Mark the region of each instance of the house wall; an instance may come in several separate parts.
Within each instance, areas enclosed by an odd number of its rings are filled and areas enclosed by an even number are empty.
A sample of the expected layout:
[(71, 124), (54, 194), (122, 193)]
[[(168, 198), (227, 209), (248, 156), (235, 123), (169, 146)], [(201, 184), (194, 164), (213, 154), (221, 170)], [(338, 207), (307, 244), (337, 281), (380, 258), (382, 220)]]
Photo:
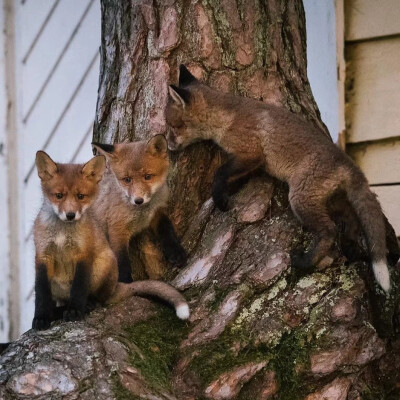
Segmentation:
[(393, 225), (398, 236), (400, 236), (400, 211), (398, 206), (400, 198), (400, 75), (400, 4), (398, 0), (346, 0), (345, 5), (345, 37), (346, 77), (346, 132), (348, 153), (362, 169), (369, 180), (372, 190), (376, 193), (389, 220)]
[(20, 67), (20, 81), (19, 116), (21, 141), (23, 148), (22, 166), (23, 192), (22, 216), (24, 221), (23, 234), (23, 257), (24, 279), (21, 279), (20, 319), (22, 332), (29, 328), (33, 317), (34, 254), (32, 231), (32, 224), (41, 202), (40, 184), (34, 165), (35, 154), (38, 149), (46, 150), (57, 162), (85, 162), (92, 156), (90, 143), (92, 138), (92, 128), (95, 112), (99, 71), (99, 54), (101, 17), (99, 0), (70, 0), (66, 1), (36, 0), (28, 0), (19, 4), (17, 11), (19, 32), (17, 51)]
[[(0, 185), (7, 188), (0, 191), (0, 207), (6, 218), (0, 218), (0, 229), (8, 241), (0, 241), (0, 272), (6, 279), (0, 279), (0, 342), (16, 338), (19, 334), (30, 328), (34, 310), (34, 253), (32, 233), (33, 222), (41, 203), (41, 189), (34, 163), (36, 150), (42, 149), (49, 153), (52, 158), (60, 162), (85, 162), (92, 156), (91, 148), (92, 128), (95, 112), (99, 71), (99, 57), (101, 14), (99, 0), (1, 0), (0, 27), (3, 34), (0, 47), (0, 83)], [(9, 257), (11, 251), (14, 257)]]
[(5, 21), (4, 14), (4, 8), (2, 3), (0, 3), (0, 99), (0, 182), (1, 186), (0, 195), (0, 231), (2, 234), (2, 240), (0, 240), (0, 276), (2, 277), (0, 280), (0, 342), (7, 342), (9, 338), (10, 325), (9, 306), (9, 277), (10, 271), (9, 244), (10, 234), (9, 236), (8, 203), (8, 189), (7, 178), (8, 174), (7, 161), (7, 129), (6, 125), (7, 105), (5, 78), (5, 38), (6, 38), (4, 25)]

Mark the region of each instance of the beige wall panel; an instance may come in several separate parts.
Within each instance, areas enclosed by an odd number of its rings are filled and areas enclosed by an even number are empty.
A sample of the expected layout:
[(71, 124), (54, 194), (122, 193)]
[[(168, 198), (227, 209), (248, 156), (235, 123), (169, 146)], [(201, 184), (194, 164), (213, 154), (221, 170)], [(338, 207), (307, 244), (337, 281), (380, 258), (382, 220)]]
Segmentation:
[(372, 38), (376, 37), (396, 34), (400, 33), (400, 0), (345, 0), (345, 26), (346, 40), (356, 40)]
[(390, 222), (394, 228), (398, 237), (400, 236), (400, 215), (399, 211), (400, 195), (400, 185), (395, 185), (393, 186), (381, 186), (371, 187), (372, 191), (376, 193), (381, 204), (384, 212)]
[(356, 163), (363, 171), (371, 184), (400, 183), (400, 139), (394, 139), (394, 141), (373, 143), (358, 145), (353, 145), (348, 148), (349, 155), (353, 158)]
[(400, 38), (389, 39), (348, 45), (346, 50), (347, 66), (347, 93), (346, 116), (348, 142), (358, 142), (400, 136)]

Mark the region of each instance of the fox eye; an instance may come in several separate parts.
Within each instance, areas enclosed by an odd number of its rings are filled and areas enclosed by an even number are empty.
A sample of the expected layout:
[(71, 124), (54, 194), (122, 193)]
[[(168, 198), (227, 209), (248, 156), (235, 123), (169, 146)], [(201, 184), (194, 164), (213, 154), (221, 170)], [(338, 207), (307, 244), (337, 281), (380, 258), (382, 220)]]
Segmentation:
[(83, 200), (85, 196), (84, 194), (79, 193), (78, 195), (77, 193), (77, 197), (79, 200)]
[(152, 177), (152, 175), (150, 174), (145, 174), (144, 176), (145, 180), (150, 180)]
[(123, 181), (126, 183), (129, 183), (133, 180), (129, 177), (125, 177), (124, 179), (123, 177)]
[(61, 193), (56, 193), (55, 195), (57, 199), (62, 199), (63, 198), (63, 194)]

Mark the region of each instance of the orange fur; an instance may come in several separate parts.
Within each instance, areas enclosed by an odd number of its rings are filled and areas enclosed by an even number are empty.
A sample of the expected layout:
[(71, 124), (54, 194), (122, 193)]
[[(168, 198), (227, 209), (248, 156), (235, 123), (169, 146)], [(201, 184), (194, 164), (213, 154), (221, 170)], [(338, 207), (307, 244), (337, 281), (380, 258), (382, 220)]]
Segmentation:
[[(37, 276), (44, 271), (38, 271), (44, 267), (51, 297), (48, 301), (54, 301), (61, 304), (70, 302), (78, 264), (82, 264), (84, 273), (88, 280), (87, 294), (104, 304), (113, 303), (136, 293), (156, 295), (170, 302), (177, 308), (186, 304), (182, 296), (173, 288), (165, 283), (152, 281), (134, 283), (127, 285), (118, 282), (118, 272), (117, 259), (96, 216), (93, 207), (99, 194), (99, 185), (106, 168), (106, 161), (104, 156), (95, 157), (86, 164), (55, 164), (45, 152), (38, 152), (36, 161), (44, 195), (43, 204), (34, 224), (34, 238), (36, 253)], [(37, 306), (34, 322), (40, 319), (43, 293), (37, 292)], [(64, 218), (65, 212), (79, 213), (79, 218), (69, 221)], [(47, 283), (42, 281), (42, 286), (46, 287)], [(39, 324), (39, 328), (44, 326)]]

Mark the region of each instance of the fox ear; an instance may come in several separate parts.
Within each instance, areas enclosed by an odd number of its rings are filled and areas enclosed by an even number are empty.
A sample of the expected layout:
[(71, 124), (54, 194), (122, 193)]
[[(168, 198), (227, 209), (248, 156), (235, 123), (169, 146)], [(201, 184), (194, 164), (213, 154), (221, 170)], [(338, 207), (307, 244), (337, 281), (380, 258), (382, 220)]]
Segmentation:
[(179, 76), (179, 85), (180, 87), (185, 86), (198, 81), (191, 73), (186, 67), (185, 65), (181, 64), (179, 70), (180, 71)]
[(99, 182), (102, 178), (105, 171), (106, 165), (106, 160), (105, 156), (101, 155), (100, 156), (96, 156), (94, 157), (84, 165), (81, 171), (81, 172), (85, 177), (89, 179), (93, 179), (97, 182)]
[(147, 152), (153, 155), (161, 155), (167, 153), (167, 141), (164, 135), (160, 134), (157, 134), (148, 141), (146, 147), (146, 152)]
[(110, 144), (104, 144), (96, 142), (91, 142), (92, 146), (96, 149), (99, 154), (106, 156), (106, 158), (113, 157), (115, 156), (114, 151), (115, 153), (115, 146)]
[(39, 176), (42, 181), (46, 181), (51, 179), (54, 175), (58, 173), (58, 168), (56, 163), (52, 160), (48, 154), (43, 151), (38, 151), (36, 154), (36, 158), (35, 162), (37, 167), (38, 173)]
[(173, 101), (179, 106), (183, 108), (189, 103), (191, 95), (189, 91), (185, 89), (177, 87), (174, 85), (170, 85), (169, 88), (169, 94)]

